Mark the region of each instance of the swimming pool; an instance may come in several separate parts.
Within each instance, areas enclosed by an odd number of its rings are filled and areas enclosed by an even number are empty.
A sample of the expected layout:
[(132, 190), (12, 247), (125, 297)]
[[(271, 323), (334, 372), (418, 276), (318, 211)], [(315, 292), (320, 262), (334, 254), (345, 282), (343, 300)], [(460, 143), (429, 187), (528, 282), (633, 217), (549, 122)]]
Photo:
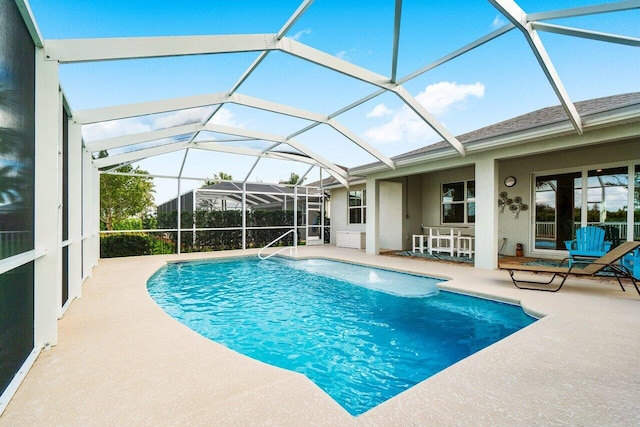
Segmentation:
[(316, 259), (295, 261), (279, 258), (260, 261), (254, 257), (167, 264), (148, 281), (149, 294), (169, 314), (202, 335), (241, 353), (270, 364), (304, 374), (353, 415), (361, 414), (462, 359), (535, 321), (516, 306), (438, 290), (437, 285), (441, 280), (338, 262)]

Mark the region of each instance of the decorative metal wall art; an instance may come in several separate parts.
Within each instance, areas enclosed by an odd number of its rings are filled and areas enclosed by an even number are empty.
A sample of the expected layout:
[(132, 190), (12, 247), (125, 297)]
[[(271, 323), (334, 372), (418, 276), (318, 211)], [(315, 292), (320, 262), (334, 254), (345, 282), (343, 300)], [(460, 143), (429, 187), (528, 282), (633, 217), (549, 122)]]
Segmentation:
[(500, 208), (500, 213), (503, 213), (506, 207), (508, 206), (509, 211), (515, 213), (515, 219), (519, 219), (519, 214), (521, 211), (525, 211), (529, 208), (527, 204), (523, 203), (522, 198), (519, 196), (514, 197), (513, 199), (509, 198), (507, 192), (504, 191), (499, 194), (498, 205)]

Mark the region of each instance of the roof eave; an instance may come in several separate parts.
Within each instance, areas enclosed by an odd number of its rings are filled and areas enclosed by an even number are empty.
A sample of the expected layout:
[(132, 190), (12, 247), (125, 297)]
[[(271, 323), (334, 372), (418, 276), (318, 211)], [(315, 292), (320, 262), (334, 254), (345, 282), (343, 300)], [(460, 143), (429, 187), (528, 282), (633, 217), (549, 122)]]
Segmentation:
[[(527, 129), (487, 138), (464, 142), (468, 154), (498, 149), (504, 146), (509, 146), (569, 135), (575, 134), (575, 129), (569, 120), (564, 120), (553, 123), (549, 123)], [(640, 121), (640, 103), (634, 103), (614, 109), (592, 113), (583, 117), (584, 133), (597, 129), (625, 124)], [(449, 146), (417, 154), (402, 159), (402, 155), (394, 158), (397, 168), (412, 166), (417, 164), (459, 157), (458, 153)], [(350, 174), (365, 175), (388, 171), (387, 167), (381, 163), (374, 163), (355, 167), (348, 170)]]

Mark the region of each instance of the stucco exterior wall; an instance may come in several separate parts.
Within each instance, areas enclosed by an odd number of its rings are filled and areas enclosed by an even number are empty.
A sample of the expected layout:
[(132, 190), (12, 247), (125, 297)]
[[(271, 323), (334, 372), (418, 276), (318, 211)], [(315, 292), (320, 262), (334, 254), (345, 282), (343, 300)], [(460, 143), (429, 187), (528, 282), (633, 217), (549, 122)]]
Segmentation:
[(402, 233), (403, 219), (403, 184), (399, 182), (384, 181), (380, 183), (380, 207), (379, 209), (380, 221), (383, 225), (380, 229), (380, 249), (401, 250), (403, 245)]
[[(366, 224), (348, 224), (348, 190), (344, 188), (338, 188), (331, 191), (331, 234), (330, 243), (335, 245), (336, 241), (336, 232), (341, 231), (366, 231)], [(362, 185), (355, 185), (350, 188), (350, 190), (364, 190), (366, 185)]]
[[(536, 253), (532, 244), (532, 229), (535, 210), (533, 196), (535, 175), (543, 175), (560, 172), (578, 171), (584, 168), (590, 169), (629, 165), (640, 160), (640, 139), (582, 148), (575, 150), (535, 155), (522, 158), (501, 161), (499, 167), (499, 192), (506, 191), (511, 199), (518, 195), (531, 207), (528, 211), (520, 213), (519, 219), (515, 219), (515, 214), (506, 210), (499, 215), (498, 229), (500, 238), (505, 237), (507, 241), (502, 253), (509, 255), (515, 254), (516, 243), (524, 243), (525, 255), (531, 255)], [(514, 176), (517, 180), (516, 185), (510, 188), (505, 187), (504, 180), (508, 176)], [(564, 252), (555, 250), (555, 256), (559, 258), (564, 257)], [(545, 256), (554, 256), (553, 253), (545, 252)]]
[[(640, 143), (638, 126), (633, 124), (595, 130), (582, 136), (571, 134), (511, 145), (505, 144), (491, 150), (469, 151), (465, 157), (446, 157), (418, 162), (392, 170), (371, 173), (366, 179), (381, 183), (388, 181), (402, 183), (396, 189), (402, 192), (402, 245), (404, 250), (411, 249), (411, 235), (421, 233), (421, 224), (428, 226), (441, 226), (441, 183), (476, 179), (477, 190), (491, 187), (491, 201), (485, 198), (476, 202), (495, 203), (492, 217), (497, 223), (491, 231), (477, 235), (480, 218), (476, 217), (476, 247), (482, 243), (483, 253), (497, 254), (502, 245), (503, 238), (508, 239), (501, 252), (506, 255), (515, 255), (516, 242), (524, 244), (524, 255), (563, 258), (567, 254), (563, 251), (531, 251), (534, 205), (532, 198), (533, 179), (536, 174), (548, 174), (592, 169), (635, 165), (640, 163)], [(366, 225), (347, 225), (347, 190), (334, 189), (332, 199), (332, 229), (365, 231)], [(498, 193), (507, 190), (509, 197), (520, 196), (531, 208), (516, 219), (514, 213), (506, 210), (501, 214), (497, 206)], [(475, 169), (477, 165), (488, 165), (488, 161), (497, 162), (498, 173), (493, 177)], [(508, 188), (504, 187), (504, 177), (514, 175), (518, 181), (514, 187)], [(495, 268), (497, 264), (497, 255), (493, 263), (483, 259), (482, 268)], [(368, 206), (372, 206), (372, 194), (368, 194)], [(367, 247), (367, 253), (376, 253), (376, 249)], [(365, 186), (352, 186), (353, 189), (361, 189)]]
[(433, 172), (421, 175), (422, 183), (422, 223), (425, 227), (442, 225), (441, 212), (441, 185), (445, 183), (471, 180), (475, 180), (475, 168), (471, 165), (452, 169)]
[(412, 247), (411, 239), (413, 234), (422, 234), (422, 229), (421, 227), (424, 222), (422, 214), (423, 210), (422, 204), (423, 194), (422, 177), (419, 175), (414, 175), (406, 178), (405, 180), (407, 187), (404, 193), (403, 205), (405, 208), (403, 219), (403, 250), (410, 250)]

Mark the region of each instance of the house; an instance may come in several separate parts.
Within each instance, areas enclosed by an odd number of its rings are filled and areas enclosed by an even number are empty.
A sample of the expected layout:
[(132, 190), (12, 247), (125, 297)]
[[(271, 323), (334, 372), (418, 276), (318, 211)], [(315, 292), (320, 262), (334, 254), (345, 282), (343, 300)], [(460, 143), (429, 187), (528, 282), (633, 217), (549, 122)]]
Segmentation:
[[(180, 209), (184, 211), (194, 211), (194, 205), (196, 210), (242, 210), (242, 203), (243, 183), (227, 181), (214, 184), (191, 190), (181, 195), (180, 200)], [(246, 183), (244, 188), (247, 192), (246, 201), (249, 210), (293, 210), (293, 202), (296, 191), (293, 186), (258, 183)], [(178, 210), (178, 199), (175, 198), (157, 206), (158, 212), (168, 212)], [(319, 194), (319, 190), (313, 192), (314, 197)]]
[(342, 231), (366, 233), (366, 252), (376, 254), (382, 249), (407, 250), (412, 248), (412, 234), (423, 234), (422, 226), (467, 228), (475, 232), (476, 267), (497, 268), (498, 253), (514, 255), (520, 243), (526, 256), (565, 257), (564, 244), (576, 227), (592, 224), (616, 223), (621, 240), (640, 239), (640, 93), (628, 93), (575, 103), (583, 122), (582, 134), (576, 133), (562, 106), (548, 107), (458, 136), (467, 151), (463, 158), (447, 143), (441, 142), (393, 157), (397, 169), (391, 171), (381, 161), (349, 169), (350, 176), (361, 176), (360, 180), (352, 179), (350, 189), (328, 183), (324, 187), (331, 189), (332, 243), (336, 243), (335, 236)]
[[(536, 31), (560, 31), (569, 36), (627, 45), (634, 42), (630, 37), (544, 25), (541, 21), (635, 9), (634, 1), (528, 15), (515, 6), (496, 10), (510, 22), (403, 77), (395, 75), (398, 57), (415, 57), (415, 50), (398, 56), (401, 1), (387, 18), (394, 29), (395, 46), (388, 77), (285, 35), (311, 4), (307, 0), (286, 19), (268, 24), (265, 15), (259, 15), (260, 27), (272, 28), (272, 33), (182, 35), (155, 37), (123, 37), (117, 30), (114, 37), (96, 37), (96, 33), (80, 31), (72, 38), (43, 38), (27, 0), (0, 0), (0, 173), (5, 195), (10, 189), (13, 206), (0, 208), (0, 314), (0, 361), (0, 414), (42, 351), (58, 344), (59, 321), (81, 293), (100, 257), (100, 174), (115, 173), (119, 166), (157, 159), (171, 171), (158, 170), (148, 175), (160, 179), (184, 180), (184, 168), (193, 157), (210, 169), (228, 155), (252, 157), (245, 176), (250, 176), (259, 162), (298, 162), (305, 168), (324, 171), (349, 189), (332, 188), (332, 237), (337, 242), (345, 233), (368, 252), (411, 247), (412, 234), (423, 233), (422, 226), (464, 227), (475, 232), (475, 267), (496, 268), (498, 251), (513, 254), (516, 242), (524, 244), (525, 254), (542, 253), (561, 255), (560, 244), (577, 224), (612, 222), (625, 239), (638, 239), (640, 176), (640, 96), (636, 93), (577, 103), (570, 101)], [(443, 63), (516, 29), (522, 32), (563, 107), (552, 107), (455, 138), (435, 119), (402, 84)], [(93, 106), (68, 98), (59, 77), (66, 74), (73, 82), (72, 66), (89, 82), (75, 93), (94, 95), (99, 82), (124, 75), (81, 70), (83, 64), (132, 61), (149, 66), (154, 60), (222, 57), (255, 53), (247, 68), (235, 69), (224, 57), (219, 62), (232, 73), (224, 78), (213, 78), (208, 65), (171, 68), (172, 72), (193, 71), (206, 81), (199, 91), (171, 95), (169, 84), (150, 84), (146, 95), (128, 93), (123, 85), (107, 95), (126, 95), (118, 101), (102, 99)], [(390, 159), (341, 122), (339, 115), (381, 94), (394, 95), (447, 141)], [(273, 89), (269, 81), (240, 87), (259, 66), (263, 71), (273, 59), (300, 61), (351, 82), (351, 87), (331, 84), (332, 94), (316, 83), (315, 74), (293, 71), (288, 62), (282, 62), (278, 81), (287, 85), (299, 100), (330, 98), (341, 92), (352, 97), (331, 110), (310, 111), (261, 96), (262, 89)], [(343, 171), (336, 160), (321, 155), (297, 138), (321, 126), (380, 161)], [(219, 124), (226, 105), (290, 118), (303, 127), (285, 132)], [(306, 220), (292, 226), (306, 228), (307, 240), (322, 241), (322, 202), (306, 203)], [(123, 132), (85, 139), (83, 129), (141, 118), (145, 120)], [(242, 241), (238, 248), (247, 248), (247, 200), (244, 193), (241, 221)], [(282, 193), (275, 199), (264, 197), (254, 206), (287, 206), (289, 197)], [(632, 76), (635, 57), (630, 55), (624, 72)], [(360, 99), (363, 83), (376, 91)], [(212, 199), (201, 201), (216, 204), (223, 189), (217, 188)], [(415, 15), (420, 25), (437, 17)], [(256, 14), (272, 10), (256, 1)], [(300, 76), (304, 91), (290, 84)], [(232, 188), (226, 197), (227, 209), (231, 208)], [(145, 72), (139, 76), (144, 81), (156, 74)], [(335, 24), (327, 14), (329, 29)]]
[[(199, 224), (196, 214), (188, 217), (194, 233), (194, 240), (199, 228), (211, 228), (236, 226), (242, 229), (242, 244), (246, 247), (247, 227), (256, 230), (260, 228), (273, 228), (282, 232), (292, 225), (296, 227), (299, 238), (309, 244), (322, 244), (325, 238), (324, 217), (325, 197), (324, 192), (320, 187), (279, 184), (254, 183), (225, 181), (188, 191), (182, 195), (157, 206), (158, 221), (161, 228), (177, 228), (177, 213), (192, 212), (237, 211), (231, 222)], [(254, 216), (259, 211), (263, 212), (258, 219)], [(289, 219), (287, 223), (286, 216), (282, 213), (288, 213)], [(293, 216), (292, 211), (298, 211), (297, 215)], [(179, 222), (185, 227), (185, 220)]]

